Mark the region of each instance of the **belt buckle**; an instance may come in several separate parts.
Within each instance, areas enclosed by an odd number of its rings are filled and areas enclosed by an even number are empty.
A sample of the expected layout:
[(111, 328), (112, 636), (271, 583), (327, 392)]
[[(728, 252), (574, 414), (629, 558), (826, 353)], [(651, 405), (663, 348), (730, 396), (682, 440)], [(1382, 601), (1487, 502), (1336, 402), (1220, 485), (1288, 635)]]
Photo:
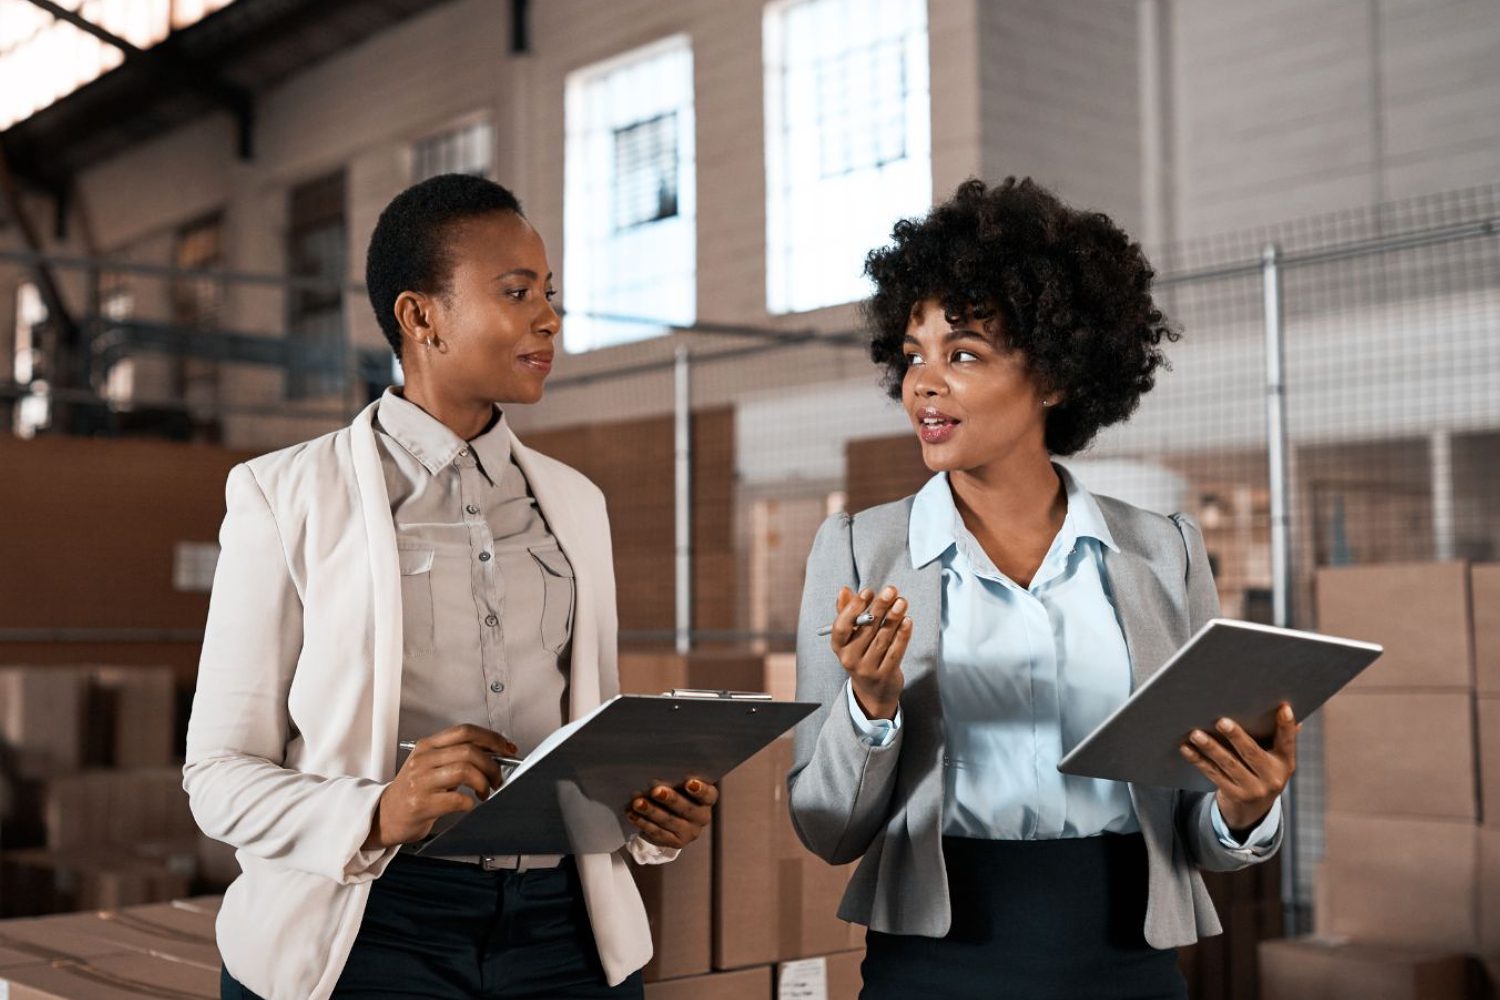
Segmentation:
[(525, 872), (527, 868), (524, 855), (506, 855), (502, 856), (480, 856), (480, 865), (483, 870), (489, 872), (504, 870), (508, 871)]

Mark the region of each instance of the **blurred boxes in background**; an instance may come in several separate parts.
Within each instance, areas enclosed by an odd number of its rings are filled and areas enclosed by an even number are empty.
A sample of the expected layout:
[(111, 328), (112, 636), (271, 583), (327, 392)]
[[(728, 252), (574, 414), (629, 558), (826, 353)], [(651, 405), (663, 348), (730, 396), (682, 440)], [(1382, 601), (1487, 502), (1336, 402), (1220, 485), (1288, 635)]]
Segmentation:
[(1500, 815), (1500, 706), (1479, 695), (1489, 684), (1500, 697), (1500, 670), (1482, 659), (1497, 647), (1495, 601), (1500, 598), (1500, 567), (1443, 562), (1320, 569), (1316, 583), (1320, 632), (1382, 643), (1386, 653), (1359, 678), (1330, 701), (1324, 712), (1325, 851), (1318, 879), (1317, 931), (1320, 937), (1261, 945), (1263, 997), (1454, 998), (1476, 996), (1476, 965), (1464, 956), (1500, 952), (1500, 904), (1500, 860), (1490, 832), (1479, 824)]
[(768, 1000), (771, 996), (771, 971), (768, 966), (659, 982), (647, 983), (645, 987), (645, 1000)]
[(1299, 938), (1286, 940), (1266, 941), (1260, 943), (1261, 997), (1265, 1000), (1465, 1000), (1473, 995), (1471, 962), (1464, 955), (1437, 951), (1424, 951), (1355, 943), (1339, 939)]
[(619, 671), (621, 692), (629, 694), (659, 694), (675, 689), (699, 689), (761, 692), (765, 690), (765, 659), (762, 655), (706, 652), (696, 652), (684, 655), (669, 651), (627, 651), (619, 653)]
[(174, 744), (176, 700), (175, 679), (170, 667), (6, 666), (0, 668), (0, 771), (14, 778), (35, 779), (70, 773), (85, 767), (146, 767), (172, 764), (179, 756)]
[(171, 997), (177, 1000), (192, 998), (215, 1000), (219, 997), (219, 972), (150, 954), (125, 953), (76, 962), (62, 962), (14, 967), (0, 972), (0, 984), (6, 984), (8, 1000), (138, 1000), (142, 997)]
[(1467, 691), (1417, 690), (1344, 691), (1331, 699), (1324, 710), (1325, 804), (1329, 813), (1390, 814), (1472, 821), (1478, 819), (1475, 711), (1473, 695)]
[(1500, 564), (1485, 564), (1472, 567), (1471, 578), (1474, 637), (1474, 651), (1478, 692), (1483, 696), (1500, 696)]
[(711, 970), (712, 933), (711, 928), (713, 857), (713, 837), (705, 834), (682, 851), (675, 861), (659, 865), (630, 865), (645, 906), (651, 929), (654, 955), (643, 971), (647, 982), (704, 974)]
[(1320, 871), (1327, 905), (1318, 916), (1319, 934), (1348, 936), (1360, 941), (1471, 953), (1477, 945), (1475, 888), (1478, 869), (1477, 827), (1471, 822), (1398, 816), (1370, 816), (1329, 813), (1325, 822), (1325, 858)]
[(1319, 632), (1382, 644), (1385, 653), (1350, 684), (1349, 690), (1436, 688), (1468, 692), (1475, 688), (1468, 564), (1461, 561), (1322, 568), (1316, 574), (1316, 590)]
[(76, 770), (84, 765), (84, 718), (88, 685), (88, 674), (80, 669), (49, 667), (0, 667), (0, 754), (0, 772), (14, 779), (32, 779)]
[(783, 737), (723, 779), (715, 825), (714, 967), (728, 969), (828, 954), (860, 948), (864, 929), (840, 920), (836, 913), (854, 866), (831, 867), (808, 852), (794, 834), (786, 802), (786, 775), (792, 764), (792, 740)]

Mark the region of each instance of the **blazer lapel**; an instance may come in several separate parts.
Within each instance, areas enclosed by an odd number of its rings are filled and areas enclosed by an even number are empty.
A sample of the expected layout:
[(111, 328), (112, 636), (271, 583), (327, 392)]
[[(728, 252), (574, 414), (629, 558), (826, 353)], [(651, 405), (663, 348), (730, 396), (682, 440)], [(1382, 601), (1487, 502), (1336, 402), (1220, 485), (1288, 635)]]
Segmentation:
[[(550, 529), (573, 568), (575, 593), (570, 665), (569, 692), (570, 718), (576, 719), (597, 707), (601, 701), (599, 617), (594, 594), (592, 560), (597, 557), (591, 552), (587, 537), (587, 526), (577, 518), (567, 487), (556, 479), (511, 432), (511, 449), (517, 463), (525, 476)], [(604, 552), (604, 558), (612, 558), (612, 553)]]
[(370, 570), (373, 664), (372, 760), (378, 762), (379, 773), (370, 776), (382, 780), (394, 773), (397, 745), (403, 661), (402, 608), (395, 528), (372, 422), (378, 404), (372, 403), (355, 418), (350, 429), (351, 451), (359, 509), (365, 529)]

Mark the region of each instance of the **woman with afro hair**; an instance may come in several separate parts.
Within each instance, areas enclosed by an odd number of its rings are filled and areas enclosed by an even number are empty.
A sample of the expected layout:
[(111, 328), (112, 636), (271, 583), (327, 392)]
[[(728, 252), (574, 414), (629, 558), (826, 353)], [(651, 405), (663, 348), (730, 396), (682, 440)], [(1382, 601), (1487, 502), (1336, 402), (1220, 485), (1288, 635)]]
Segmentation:
[(892, 244), (869, 254), (871, 354), (910, 419), (932, 477), (915, 496), (824, 523), (809, 558), (798, 641), (798, 697), (823, 707), (800, 726), (789, 784), (792, 819), (805, 845), (832, 864), (860, 860), (839, 916), (868, 926), (863, 998), (1184, 998), (1175, 949), (1221, 930), (1198, 871), (1234, 870), (1270, 858), (1282, 839), (1278, 796), (1295, 767), (1297, 723), (1283, 704), (1273, 745), (1265, 749), (1229, 719), (1185, 739), (1180, 752), (1214, 783), (1214, 793), (1193, 793), (1062, 774), (1055, 765), (1219, 609), (1200, 529), (1185, 515), (1162, 516), (1091, 492), (1053, 459), (1082, 451), (1101, 429), (1129, 417), (1165, 362), (1160, 345), (1177, 338), (1151, 297), (1153, 271), (1139, 248), (1104, 214), (1075, 210), (1031, 180), (989, 186), (972, 179), (924, 218), (897, 223)]

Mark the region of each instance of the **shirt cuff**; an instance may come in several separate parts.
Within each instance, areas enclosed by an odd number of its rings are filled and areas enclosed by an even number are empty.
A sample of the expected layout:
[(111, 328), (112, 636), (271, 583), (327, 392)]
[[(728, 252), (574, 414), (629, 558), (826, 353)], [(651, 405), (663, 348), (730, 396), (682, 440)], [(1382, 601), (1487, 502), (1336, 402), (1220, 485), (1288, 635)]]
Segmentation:
[(852, 690), (852, 683), (846, 682), (845, 688), (850, 716), (855, 728), (870, 746), (881, 747), (888, 745), (902, 725), (902, 712), (899, 705), (894, 720), (871, 720), (865, 714)]
[(640, 834), (636, 833), (632, 835), (625, 846), (627, 851), (633, 860), (639, 865), (654, 865), (666, 863), (673, 861), (680, 855), (682, 849), (667, 848), (656, 845), (644, 839)]
[(1258, 856), (1265, 854), (1274, 841), (1281, 822), (1281, 807), (1279, 797), (1273, 804), (1272, 808), (1259, 824), (1245, 837), (1243, 843), (1235, 839), (1221, 814), (1216, 797), (1211, 806), (1211, 819), (1214, 831), (1223, 846), (1227, 849), (1237, 851), (1245, 851)]

